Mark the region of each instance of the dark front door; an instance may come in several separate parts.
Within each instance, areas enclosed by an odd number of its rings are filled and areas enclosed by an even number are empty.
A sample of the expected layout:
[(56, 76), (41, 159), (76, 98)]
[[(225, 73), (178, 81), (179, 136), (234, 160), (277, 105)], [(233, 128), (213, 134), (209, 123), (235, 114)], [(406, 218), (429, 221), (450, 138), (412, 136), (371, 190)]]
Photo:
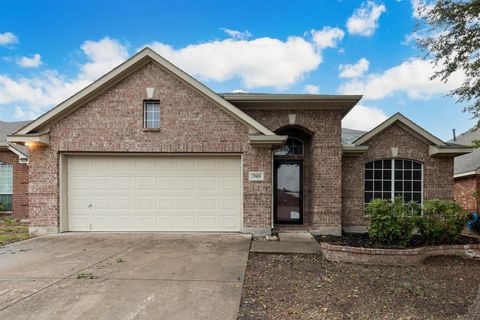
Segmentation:
[(274, 211), (274, 222), (280, 224), (303, 224), (303, 161), (285, 160), (279, 160), (275, 162), (274, 183), (275, 192), (274, 197), (275, 208)]

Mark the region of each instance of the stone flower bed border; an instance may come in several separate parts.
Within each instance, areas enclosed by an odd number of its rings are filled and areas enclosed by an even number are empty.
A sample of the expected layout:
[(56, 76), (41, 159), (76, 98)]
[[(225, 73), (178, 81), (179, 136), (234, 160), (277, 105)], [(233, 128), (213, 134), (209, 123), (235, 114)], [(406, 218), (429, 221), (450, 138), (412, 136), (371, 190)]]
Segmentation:
[(464, 257), (472, 259), (480, 259), (480, 244), (453, 245), (431, 246), (415, 248), (401, 249), (385, 249), (373, 248), (355, 247), (331, 244), (323, 242), (320, 244), (322, 253), (327, 260), (334, 262), (343, 262), (359, 264), (374, 265), (412, 265), (419, 264), (429, 257), (442, 255), (447, 256), (451, 255)]

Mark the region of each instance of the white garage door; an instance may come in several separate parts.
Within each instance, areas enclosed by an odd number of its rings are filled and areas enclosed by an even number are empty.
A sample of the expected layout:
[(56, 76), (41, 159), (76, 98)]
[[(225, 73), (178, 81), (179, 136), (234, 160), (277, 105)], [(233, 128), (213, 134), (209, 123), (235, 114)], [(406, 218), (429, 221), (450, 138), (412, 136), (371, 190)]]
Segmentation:
[(213, 156), (169, 156), (155, 157), (133, 156), (67, 156), (67, 182), (68, 230), (73, 231), (241, 231), (241, 166), (239, 157)]

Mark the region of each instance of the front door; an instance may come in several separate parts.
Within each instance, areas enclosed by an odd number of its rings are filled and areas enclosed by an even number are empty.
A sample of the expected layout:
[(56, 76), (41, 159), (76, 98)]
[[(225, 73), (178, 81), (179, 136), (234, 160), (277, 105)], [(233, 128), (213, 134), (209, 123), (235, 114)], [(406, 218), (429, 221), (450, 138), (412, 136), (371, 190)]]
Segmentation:
[(274, 209), (274, 222), (278, 224), (303, 224), (303, 162), (294, 160), (279, 160), (275, 162), (274, 183), (275, 192), (274, 197), (275, 208)]

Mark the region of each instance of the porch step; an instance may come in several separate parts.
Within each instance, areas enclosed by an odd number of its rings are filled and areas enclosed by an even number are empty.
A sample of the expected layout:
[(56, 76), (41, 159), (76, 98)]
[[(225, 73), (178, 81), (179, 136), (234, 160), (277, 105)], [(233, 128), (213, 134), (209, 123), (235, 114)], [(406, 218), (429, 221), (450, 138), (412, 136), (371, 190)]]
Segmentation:
[(280, 241), (304, 242), (309, 242), (316, 241), (313, 237), (309, 232), (279, 232), (278, 235)]
[(290, 254), (312, 254), (321, 252), (320, 246), (310, 233), (306, 232), (282, 232), (278, 234), (279, 241), (265, 240), (256, 240), (252, 241), (250, 252), (265, 253)]

